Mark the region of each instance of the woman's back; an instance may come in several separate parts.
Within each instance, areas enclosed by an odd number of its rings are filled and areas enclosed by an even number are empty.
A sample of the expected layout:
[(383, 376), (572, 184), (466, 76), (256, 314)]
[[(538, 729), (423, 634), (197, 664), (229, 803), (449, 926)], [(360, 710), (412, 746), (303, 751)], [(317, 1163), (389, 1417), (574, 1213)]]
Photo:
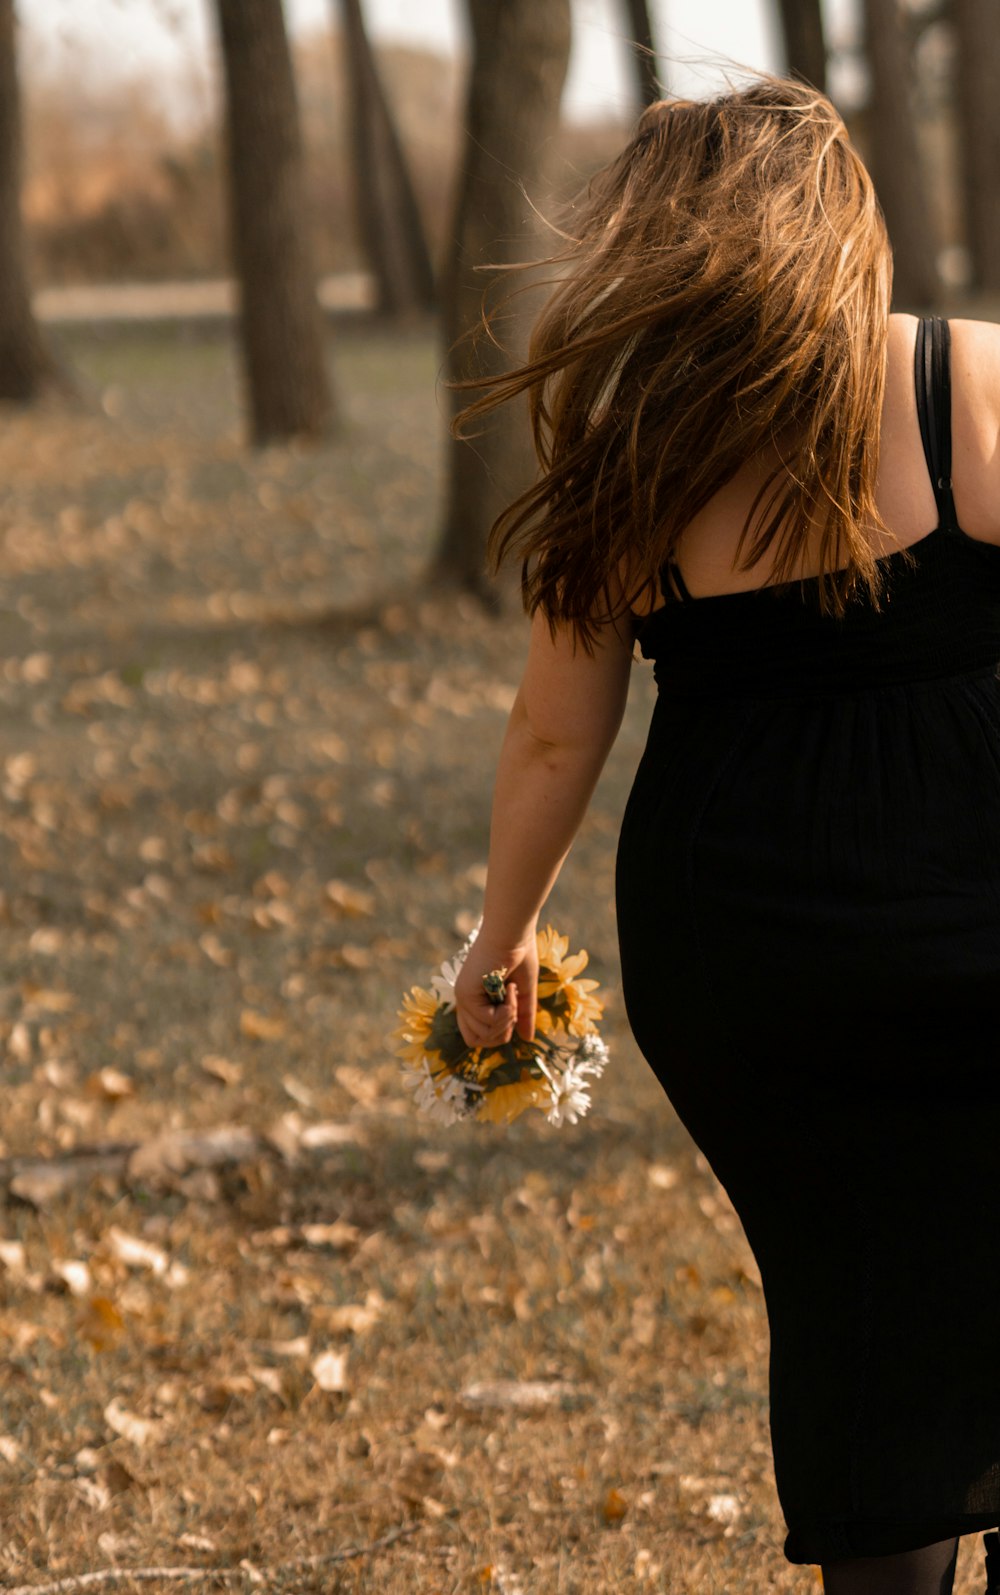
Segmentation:
[[(1000, 326), (986, 322), (951, 320), (953, 474), (959, 524), (973, 538), (1000, 544)], [(876, 504), (893, 538), (875, 535), (872, 542), (878, 556), (917, 542), (937, 525), (935, 500), (922, 449), (914, 382), (914, 349), (918, 320), (909, 314), (890, 317)], [(747, 571), (733, 569), (737, 541), (759, 487), (776, 462), (776, 455), (761, 463), (747, 462), (688, 525), (676, 546), (675, 561), (691, 598), (750, 590), (772, 581), (773, 550)], [(813, 576), (819, 565), (807, 546), (798, 565), (802, 575)], [(663, 600), (660, 594), (640, 599), (635, 612), (643, 613)]]

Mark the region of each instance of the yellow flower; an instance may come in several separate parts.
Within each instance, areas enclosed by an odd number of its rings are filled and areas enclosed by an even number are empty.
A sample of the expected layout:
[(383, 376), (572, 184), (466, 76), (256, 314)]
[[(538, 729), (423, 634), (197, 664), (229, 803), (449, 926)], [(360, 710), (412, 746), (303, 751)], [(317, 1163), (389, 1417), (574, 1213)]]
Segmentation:
[(591, 994), (598, 989), (599, 983), (593, 980), (580, 980), (576, 978), (589, 962), (589, 956), (585, 950), (568, 957), (569, 939), (559, 935), (548, 925), (537, 937), (539, 962), (545, 972), (539, 979), (538, 996), (540, 1001), (552, 996), (561, 996), (568, 1011), (567, 1026), (571, 1035), (577, 1038), (592, 1032), (603, 1013), (603, 1004)]
[(603, 1014), (603, 1003), (593, 993), (598, 987), (598, 981), (587, 980), (570, 982), (563, 988), (569, 1009), (568, 1029), (571, 1036), (579, 1037), (596, 1032), (597, 1024)]
[(545, 930), (537, 933), (536, 944), (540, 964), (553, 975), (553, 980), (540, 979), (538, 991), (540, 996), (548, 995), (560, 988), (564, 983), (579, 974), (589, 961), (589, 955), (582, 949), (578, 954), (568, 957), (569, 938), (558, 935), (549, 925)]
[(425, 1057), (426, 1045), (439, 1004), (435, 994), (420, 987), (413, 987), (403, 998), (403, 1006), (398, 1015), (402, 1022), (392, 1034), (401, 1045), (397, 1048), (398, 1055), (415, 1067), (419, 1066)]
[(536, 1013), (536, 1034), (555, 1047), (563, 1047), (567, 1045), (570, 1039), (568, 1033), (561, 1022), (557, 1021), (545, 1008), (539, 1007)]
[(520, 1081), (504, 1086), (499, 1086), (484, 1096), (476, 1112), (476, 1118), (482, 1122), (509, 1124), (528, 1108), (534, 1106), (546, 1108), (551, 1104), (551, 1088), (546, 1080), (533, 1078), (527, 1069), (522, 1069)]
[(481, 1082), (487, 1081), (494, 1070), (508, 1062), (508, 1058), (501, 1050), (477, 1049), (473, 1054), (477, 1067), (476, 1078)]

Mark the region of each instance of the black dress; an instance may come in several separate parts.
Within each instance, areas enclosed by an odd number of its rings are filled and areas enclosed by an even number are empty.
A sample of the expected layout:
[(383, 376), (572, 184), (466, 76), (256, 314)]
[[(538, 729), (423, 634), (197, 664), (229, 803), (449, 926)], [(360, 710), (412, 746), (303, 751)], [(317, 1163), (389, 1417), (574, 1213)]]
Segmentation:
[(617, 905), (625, 1000), (638, 1045), (737, 1208), (761, 1271), (770, 1328), (770, 1421), (778, 1495), (789, 1531), (783, 1551), (791, 1563), (895, 1553), (1000, 1524), (1000, 548), (970, 539), (957, 525), (950, 482), (948, 323), (922, 321), (917, 335), (917, 405), (940, 518), (935, 532), (884, 561), (889, 593), (880, 613), (859, 598), (841, 621), (820, 614), (817, 581), (669, 602), (643, 622), (639, 642), (661, 689), (623, 822), (618, 855)]

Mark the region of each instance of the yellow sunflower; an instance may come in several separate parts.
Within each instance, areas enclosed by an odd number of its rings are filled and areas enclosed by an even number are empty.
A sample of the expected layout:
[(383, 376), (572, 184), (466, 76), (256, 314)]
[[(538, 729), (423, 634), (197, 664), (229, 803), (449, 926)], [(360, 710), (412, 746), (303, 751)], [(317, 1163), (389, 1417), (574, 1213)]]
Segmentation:
[(401, 1044), (397, 1048), (398, 1055), (415, 1067), (420, 1065), (426, 1054), (426, 1042), (430, 1034), (439, 1002), (433, 992), (414, 986), (403, 998), (403, 1007), (399, 1012), (400, 1024), (393, 1033), (394, 1039)]
[(536, 936), (539, 961), (544, 972), (539, 978), (538, 995), (540, 1002), (550, 996), (561, 995), (568, 1010), (567, 1024), (570, 1034), (577, 1037), (592, 1033), (603, 1013), (603, 1004), (591, 994), (598, 989), (599, 983), (593, 980), (580, 980), (576, 978), (589, 962), (589, 954), (584, 950), (568, 957), (569, 939), (558, 934), (548, 926)]
[(568, 1046), (570, 1038), (568, 1033), (561, 1022), (556, 1020), (547, 1009), (539, 1007), (536, 1014), (536, 1034), (540, 1035), (553, 1046), (560, 1048)]
[(533, 1078), (527, 1069), (522, 1069), (520, 1081), (504, 1086), (499, 1086), (484, 1096), (476, 1112), (476, 1119), (482, 1122), (509, 1124), (529, 1107), (547, 1108), (551, 1102), (551, 1090), (547, 1080)]

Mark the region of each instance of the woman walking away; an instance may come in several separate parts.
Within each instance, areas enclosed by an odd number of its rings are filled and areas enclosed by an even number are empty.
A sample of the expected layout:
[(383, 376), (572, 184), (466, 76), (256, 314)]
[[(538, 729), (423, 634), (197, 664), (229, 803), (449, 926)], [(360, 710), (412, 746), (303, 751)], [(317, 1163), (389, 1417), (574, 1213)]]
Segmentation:
[[(1000, 327), (889, 314), (892, 259), (871, 182), (832, 104), (801, 84), (768, 77), (707, 102), (660, 102), (573, 209), (551, 296), (536, 325), (527, 361), (466, 412), (466, 420), (526, 392), (541, 466), (537, 483), (498, 518), (492, 553), (520, 557), (532, 626), (528, 660), (499, 760), (482, 928), (458, 982), (458, 1021), (470, 1045), (532, 1033), (535, 925), (620, 724), (634, 649), (653, 662), (660, 694), (620, 831), (617, 909), (626, 1008), (638, 1045), (735, 1205), (761, 1269), (771, 1334), (770, 1421), (787, 1560), (821, 1565), (827, 1595), (939, 1595), (952, 1590), (959, 1537), (1000, 1524), (1000, 680)], [(480, 977), (500, 965), (513, 972), (505, 1006), (491, 1007)]]

